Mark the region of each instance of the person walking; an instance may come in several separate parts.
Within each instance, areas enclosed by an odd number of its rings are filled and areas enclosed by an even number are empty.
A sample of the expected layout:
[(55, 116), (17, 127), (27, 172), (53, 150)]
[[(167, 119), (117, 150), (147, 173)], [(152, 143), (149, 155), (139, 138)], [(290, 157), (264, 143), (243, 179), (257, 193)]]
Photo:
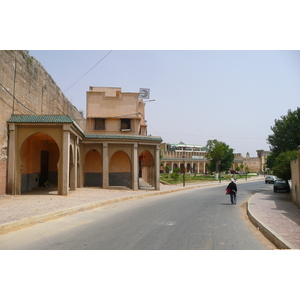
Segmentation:
[(236, 204), (237, 187), (236, 183), (235, 183), (233, 178), (231, 178), (231, 182), (228, 185), (226, 189), (228, 195), (229, 194), (230, 196), (231, 204)]

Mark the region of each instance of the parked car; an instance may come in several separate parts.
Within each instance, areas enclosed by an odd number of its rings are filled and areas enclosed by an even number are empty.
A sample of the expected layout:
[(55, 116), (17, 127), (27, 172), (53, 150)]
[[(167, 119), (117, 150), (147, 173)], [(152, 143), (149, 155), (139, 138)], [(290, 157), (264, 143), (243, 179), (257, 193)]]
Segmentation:
[(275, 183), (273, 182), (277, 179), (276, 176), (273, 176), (269, 175), (265, 177), (265, 181), (266, 185), (268, 183)]
[(274, 192), (281, 191), (285, 191), (289, 193), (290, 191), (290, 186), (288, 181), (286, 180), (279, 179), (277, 178), (274, 183), (274, 184), (273, 188)]

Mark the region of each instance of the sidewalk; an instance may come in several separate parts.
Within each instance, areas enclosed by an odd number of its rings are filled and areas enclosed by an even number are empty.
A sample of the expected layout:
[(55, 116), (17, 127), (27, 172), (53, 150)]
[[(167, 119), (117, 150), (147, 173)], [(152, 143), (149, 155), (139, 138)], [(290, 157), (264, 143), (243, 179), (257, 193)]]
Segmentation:
[[(145, 189), (137, 191), (94, 188), (82, 188), (70, 192), (69, 196), (63, 196), (57, 195), (57, 191), (50, 188), (42, 188), (33, 192), (16, 196), (7, 195), (0, 198), (0, 234), (4, 234), (10, 230), (22, 226), (34, 224), (76, 212), (94, 208), (104, 205), (117, 202), (179, 191), (184, 189), (197, 188), (220, 185), (220, 182), (210, 182), (194, 184), (187, 184), (185, 188), (181, 184), (175, 185), (160, 185), (160, 191)], [(300, 249), (300, 211), (296, 205), (290, 200), (290, 194), (280, 193), (273, 193), (273, 191), (268, 191), (253, 195), (248, 201), (247, 211), (250, 219), (255, 226), (272, 242), (280, 249)], [(221, 184), (225, 186), (229, 183), (224, 180)], [(264, 178), (256, 178), (253, 180), (261, 180)]]
[(267, 191), (253, 195), (248, 201), (247, 212), (251, 221), (270, 241), (280, 249), (300, 249), (300, 210), (291, 199), (289, 193), (274, 193), (272, 189), (271, 191)]

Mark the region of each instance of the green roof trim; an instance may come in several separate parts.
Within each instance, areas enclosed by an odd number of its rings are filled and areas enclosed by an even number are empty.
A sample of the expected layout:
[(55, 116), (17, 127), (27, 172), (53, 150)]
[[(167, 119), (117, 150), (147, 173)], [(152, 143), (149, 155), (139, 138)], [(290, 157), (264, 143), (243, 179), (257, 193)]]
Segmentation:
[(135, 136), (129, 135), (93, 135), (87, 134), (86, 133), (85, 138), (96, 139), (119, 139), (144, 140), (161, 142), (162, 141), (161, 137), (147, 136), (143, 136), (139, 135)]
[(67, 115), (12, 115), (10, 119), (6, 122), (11, 123), (73, 123), (74, 121)]
[(68, 124), (72, 124), (84, 135), (83, 131), (70, 116), (66, 115), (12, 115), (8, 121), (6, 122), (11, 123), (49, 123)]

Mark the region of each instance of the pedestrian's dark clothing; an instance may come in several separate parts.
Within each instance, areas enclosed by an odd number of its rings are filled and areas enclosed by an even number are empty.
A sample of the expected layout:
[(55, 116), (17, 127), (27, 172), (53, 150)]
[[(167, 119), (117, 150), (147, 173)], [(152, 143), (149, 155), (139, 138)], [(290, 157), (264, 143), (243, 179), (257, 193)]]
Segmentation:
[(230, 194), (236, 194), (237, 192), (237, 186), (234, 182), (230, 182), (228, 186), (227, 185), (227, 189), (230, 189)]
[(230, 182), (226, 189), (228, 192), (228, 188), (230, 191), (228, 193), (230, 196), (231, 204), (236, 204), (236, 198), (237, 190), (237, 186), (233, 181), (231, 182)]

